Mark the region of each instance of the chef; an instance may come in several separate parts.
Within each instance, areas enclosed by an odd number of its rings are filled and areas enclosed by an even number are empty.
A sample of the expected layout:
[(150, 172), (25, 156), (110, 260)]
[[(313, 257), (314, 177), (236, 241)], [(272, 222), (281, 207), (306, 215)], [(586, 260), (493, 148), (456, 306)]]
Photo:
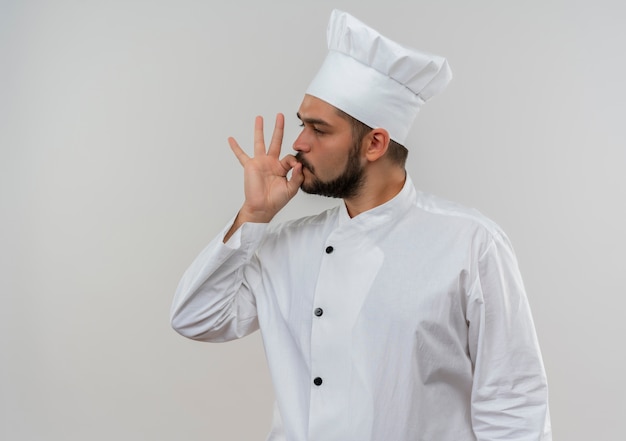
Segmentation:
[[(199, 255), (184, 274), (173, 300), (171, 324), (183, 336), (201, 341), (224, 342), (261, 330), (277, 401), (269, 441), (398, 441), (551, 440), (546, 378), (529, 305), (512, 247), (504, 231), (477, 211), (417, 191), (405, 169), (407, 133), (422, 104), (444, 89), (452, 75), (446, 59), (399, 45), (345, 12), (334, 10), (327, 29), (329, 53), (306, 92), (297, 113), (303, 128), (293, 144), (294, 153), (281, 156), (284, 116), (277, 115), (270, 143), (265, 143), (262, 117), (255, 120), (253, 155), (248, 155), (232, 137), (228, 142), (244, 170), (245, 201), (237, 214)], [(299, 191), (343, 199), (342, 204), (319, 214), (278, 224), (269, 222)]]

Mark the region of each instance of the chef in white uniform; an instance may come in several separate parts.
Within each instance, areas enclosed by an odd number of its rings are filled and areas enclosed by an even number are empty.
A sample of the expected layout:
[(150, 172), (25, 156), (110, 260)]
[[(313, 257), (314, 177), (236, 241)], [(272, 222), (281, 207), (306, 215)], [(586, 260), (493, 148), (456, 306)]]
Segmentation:
[[(444, 88), (452, 76), (446, 59), (400, 46), (343, 11), (332, 11), (328, 29), (329, 54), (308, 89), (297, 113), (304, 127), (292, 146), (297, 154), (280, 157), (284, 119), (279, 113), (268, 148), (265, 144), (261, 117), (255, 121), (254, 155), (248, 156), (232, 137), (229, 145), (244, 168), (245, 200), (239, 212), (194, 261), (181, 280), (172, 305), (172, 325), (181, 335), (201, 341), (224, 342), (261, 330), (276, 396), (274, 419), (268, 441), (398, 441), (551, 440), (546, 378), (528, 302), (511, 244), (499, 227), (476, 211), (418, 192), (404, 169), (406, 150), (402, 145), (421, 105)], [(280, 224), (269, 223), (275, 215), (299, 190), (344, 199), (341, 205), (317, 215)]]

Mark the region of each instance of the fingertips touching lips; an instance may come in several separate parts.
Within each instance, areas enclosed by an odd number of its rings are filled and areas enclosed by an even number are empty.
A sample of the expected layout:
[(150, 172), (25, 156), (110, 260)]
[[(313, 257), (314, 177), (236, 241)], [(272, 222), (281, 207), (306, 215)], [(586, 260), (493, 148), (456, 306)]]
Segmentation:
[(307, 169), (311, 172), (313, 172), (313, 168), (309, 162), (305, 159), (301, 153), (298, 153), (296, 156), (296, 160), (302, 164), (303, 169)]

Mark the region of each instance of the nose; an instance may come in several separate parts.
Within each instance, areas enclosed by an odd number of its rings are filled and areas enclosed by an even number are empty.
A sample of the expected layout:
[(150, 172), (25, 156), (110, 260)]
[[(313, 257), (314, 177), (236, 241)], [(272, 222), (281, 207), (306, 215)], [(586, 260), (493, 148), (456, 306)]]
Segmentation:
[(298, 152), (305, 152), (305, 153), (310, 151), (310, 144), (307, 140), (307, 138), (304, 132), (305, 132), (303, 129), (295, 140), (293, 144), (293, 150), (297, 151)]

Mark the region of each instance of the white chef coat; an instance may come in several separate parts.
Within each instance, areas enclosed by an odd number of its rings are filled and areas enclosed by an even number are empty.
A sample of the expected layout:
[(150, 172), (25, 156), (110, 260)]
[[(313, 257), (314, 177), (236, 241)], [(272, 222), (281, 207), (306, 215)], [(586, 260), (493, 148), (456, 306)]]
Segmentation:
[(280, 224), (244, 224), (225, 244), (221, 243), (229, 225), (199, 255), (181, 279), (172, 307), (172, 325), (180, 334), (196, 340), (218, 342), (240, 338), (260, 328), (276, 395), (275, 415), (269, 441), (396, 441), (551, 440), (546, 378), (527, 299), (511, 245), (499, 227), (476, 211), (417, 192), (408, 176), (401, 193), (386, 203), (350, 219), (344, 204), (321, 214)]

